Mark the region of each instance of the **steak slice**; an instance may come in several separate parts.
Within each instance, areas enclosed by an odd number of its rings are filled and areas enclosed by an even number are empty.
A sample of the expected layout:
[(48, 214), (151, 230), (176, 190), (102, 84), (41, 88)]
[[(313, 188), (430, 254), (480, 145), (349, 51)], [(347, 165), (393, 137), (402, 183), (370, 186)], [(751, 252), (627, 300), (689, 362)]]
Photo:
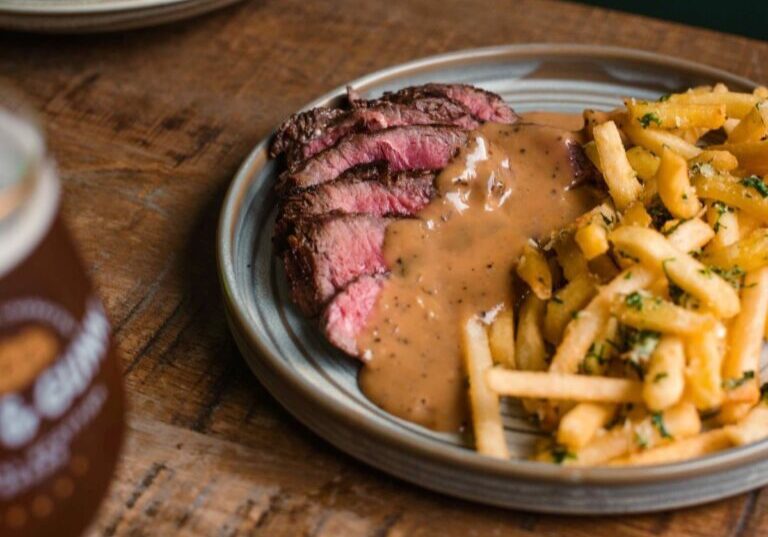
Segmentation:
[(483, 121), (491, 121), (501, 123), (515, 123), (519, 118), (511, 108), (507, 106), (499, 95), (470, 85), (460, 84), (444, 84), (431, 83), (420, 86), (407, 87), (396, 92), (387, 92), (377, 101), (354, 100), (356, 94), (350, 93), (353, 106), (371, 106), (366, 103), (375, 103), (381, 101), (386, 101), (402, 103), (408, 103), (424, 97), (439, 97), (446, 98), (465, 107), (476, 120)]
[(292, 299), (305, 315), (312, 316), (317, 314), (325, 303), (341, 289), (361, 275), (381, 273), (387, 270), (382, 249), (386, 227), (392, 219), (362, 215), (332, 216), (320, 219), (297, 221), (293, 231), (287, 238), (288, 248), (283, 256)]
[(277, 130), (269, 150), (270, 157), (274, 158), (293, 147), (303, 144), (320, 135), (331, 123), (347, 113), (343, 108), (318, 107), (313, 109), (297, 113), (288, 118)]
[(435, 170), (443, 168), (458, 149), (467, 139), (467, 133), (458, 127), (438, 126), (409, 126), (391, 128), (372, 133), (355, 134), (347, 135), (335, 146), (325, 150), (308, 160), (297, 170), (284, 172), (280, 178), (282, 191), (306, 188), (333, 180), (347, 170), (357, 165), (378, 162), (386, 162), (392, 171), (414, 169)]
[(366, 214), (376, 216), (410, 216), (415, 214), (431, 200), (435, 193), (434, 180), (435, 172), (418, 170), (395, 172), (390, 171), (386, 165), (376, 164), (353, 167), (335, 180), (287, 195), (281, 202), (274, 234), (276, 245), (289, 233), (294, 222), (330, 213), (339, 214)]
[(359, 356), (359, 350), (357, 344), (357, 338), (367, 324), (368, 318), (375, 305), (376, 301), (385, 281), (385, 275), (365, 275), (352, 282), (329, 302), (324, 311), (320, 321), (321, 330), (329, 341), (336, 347), (353, 356)]
[(447, 99), (426, 97), (417, 99), (409, 103), (401, 103), (382, 101), (369, 107), (353, 109), (337, 117), (316, 135), (303, 137), (306, 141), (287, 145), (281, 140), (281, 145), (276, 148), (272, 146), (272, 153), (284, 146), (289, 168), (295, 167), (303, 161), (334, 145), (343, 137), (354, 132), (373, 132), (392, 127), (414, 125), (453, 125), (469, 131), (480, 125), (469, 113), (466, 108)]

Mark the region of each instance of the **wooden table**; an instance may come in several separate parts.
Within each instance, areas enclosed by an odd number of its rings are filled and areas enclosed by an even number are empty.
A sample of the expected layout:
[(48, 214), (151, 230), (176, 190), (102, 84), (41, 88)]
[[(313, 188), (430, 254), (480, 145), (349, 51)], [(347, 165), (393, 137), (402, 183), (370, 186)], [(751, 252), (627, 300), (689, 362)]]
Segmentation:
[(415, 0), (409, 1), (341, 0), (324, 2), (255, 0), (210, 16), (170, 26), (120, 34), (82, 37), (0, 36), (0, 76), (21, 88), (39, 111), (64, 178), (64, 211), (114, 325), (131, 404), (128, 440), (114, 485), (93, 530), (95, 535), (338, 536), (464, 535), (645, 536), (756, 536), (768, 531), (768, 491), (758, 491), (698, 508), (655, 515), (591, 519), (544, 516), (486, 508), (421, 490), (360, 464), (307, 431), (273, 401), (246, 368), (228, 332), (221, 305), (214, 260), (214, 233), (220, 205), (229, 181), (252, 146), (294, 109), (330, 88), (367, 72), (418, 57), (456, 49), (498, 44), (553, 41), (608, 44), (657, 51), (703, 62), (767, 83), (768, 44), (573, 4), (529, 0), (519, 1)]

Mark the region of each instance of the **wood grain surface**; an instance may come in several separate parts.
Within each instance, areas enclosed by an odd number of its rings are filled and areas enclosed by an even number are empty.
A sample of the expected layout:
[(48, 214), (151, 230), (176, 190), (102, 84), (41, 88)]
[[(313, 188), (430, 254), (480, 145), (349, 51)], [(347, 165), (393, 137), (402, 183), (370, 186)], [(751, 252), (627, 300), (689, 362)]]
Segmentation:
[(768, 44), (599, 9), (548, 1), (417, 0), (394, 2), (367, 0), (305, 1), (252, 0), (212, 15), (169, 26), (112, 35), (56, 37), (0, 34), (0, 81), (20, 87), (39, 112), (60, 167), (65, 189), (64, 212), (113, 322), (131, 404), (128, 440), (116, 480), (92, 531), (93, 535), (338, 536), (474, 535), (633, 536), (755, 536), (768, 534), (768, 491), (759, 491), (697, 508), (654, 515), (589, 519), (543, 516), (487, 508), (437, 495), (401, 482), (358, 463), (310, 433), (283, 411), (249, 373), (227, 330), (219, 295), (214, 259), (214, 232), (221, 200), (231, 177), (252, 146), (297, 107), (332, 87), (373, 70), (429, 54), (495, 44), (556, 41), (618, 45), (661, 52), (707, 63), (768, 84)]

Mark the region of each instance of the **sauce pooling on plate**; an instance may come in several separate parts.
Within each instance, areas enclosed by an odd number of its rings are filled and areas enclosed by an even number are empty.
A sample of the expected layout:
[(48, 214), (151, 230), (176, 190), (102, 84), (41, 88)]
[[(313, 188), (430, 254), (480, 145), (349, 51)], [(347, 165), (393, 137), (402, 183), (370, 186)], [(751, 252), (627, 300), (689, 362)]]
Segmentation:
[(459, 331), (462, 321), (477, 313), (490, 318), (501, 309), (511, 307), (512, 271), (523, 245), (529, 238), (543, 237), (568, 223), (597, 203), (589, 188), (572, 188), (574, 174), (568, 145), (581, 143), (579, 134), (568, 130), (580, 128), (580, 118), (558, 114), (537, 113), (528, 119), (538, 124), (486, 124), (470, 134), (469, 142), (436, 179), (438, 196), (419, 213), (419, 218), (399, 220), (388, 227), (383, 252), (391, 272), (358, 345), (367, 362), (360, 375), (360, 387), (373, 402), (392, 414), (437, 430), (460, 430), (467, 416)]

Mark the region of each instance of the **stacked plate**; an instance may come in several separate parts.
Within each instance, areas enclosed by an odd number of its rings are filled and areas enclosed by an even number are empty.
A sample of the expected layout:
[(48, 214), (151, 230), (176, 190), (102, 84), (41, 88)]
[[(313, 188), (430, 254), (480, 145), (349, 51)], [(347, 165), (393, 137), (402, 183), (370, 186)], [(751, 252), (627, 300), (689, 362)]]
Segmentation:
[(135, 28), (160, 24), (198, 15), (240, 1), (238, 0), (0, 0), (0, 27), (15, 30), (54, 32), (97, 32)]

